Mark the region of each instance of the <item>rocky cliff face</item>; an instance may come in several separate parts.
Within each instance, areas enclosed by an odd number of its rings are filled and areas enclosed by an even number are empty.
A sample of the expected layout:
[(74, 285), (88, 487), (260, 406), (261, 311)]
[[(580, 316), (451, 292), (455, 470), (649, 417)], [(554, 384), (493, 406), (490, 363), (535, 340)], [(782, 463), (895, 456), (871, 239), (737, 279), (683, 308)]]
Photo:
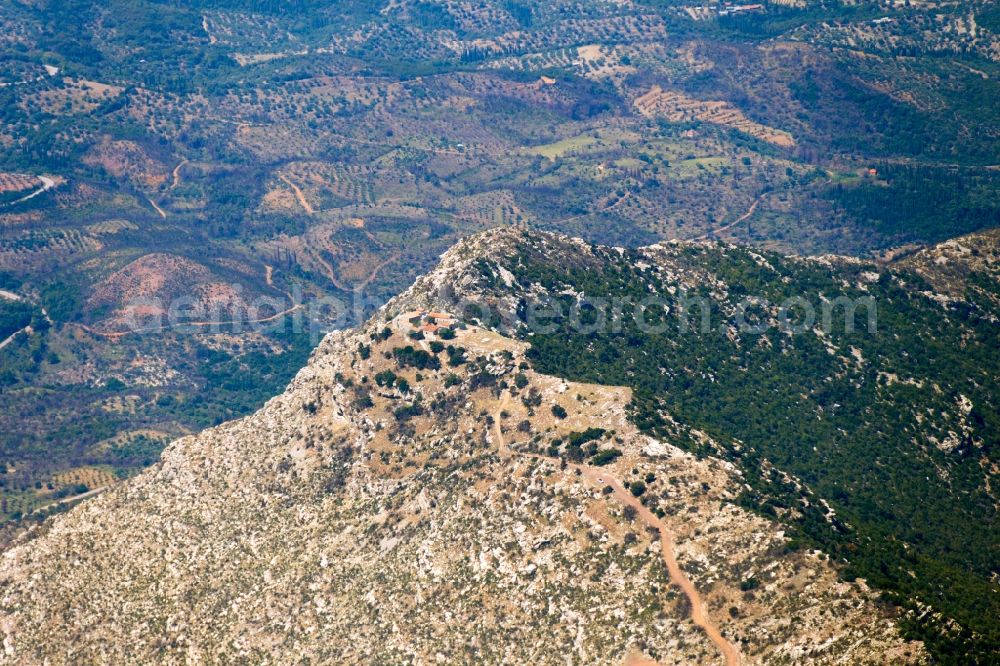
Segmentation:
[[(629, 388), (569, 382), (534, 370), (513, 325), (488, 326), (450, 311), (428, 319), (427, 312), (454, 308), (459, 298), (516, 309), (521, 288), (499, 271), (486, 289), (480, 262), (516, 251), (521, 233), (502, 231), (474, 236), (446, 253), (440, 265), (357, 330), (330, 333), (285, 392), (252, 416), (173, 442), (153, 469), (47, 523), (0, 559), (0, 663), (250, 662), (255, 663), (690, 663), (761, 663), (898, 663), (925, 659), (921, 644), (905, 642), (863, 582), (840, 582), (829, 560), (817, 550), (791, 550), (780, 526), (734, 504), (746, 481), (731, 463), (710, 456), (698, 458), (639, 432), (628, 418)], [(632, 496), (656, 497), (656, 517), (624, 501), (622, 487)], [(667, 569), (663, 551), (670, 550), (693, 594)], [(577, 242), (534, 234), (535, 243)], [(709, 437), (677, 423), (685, 437)]]

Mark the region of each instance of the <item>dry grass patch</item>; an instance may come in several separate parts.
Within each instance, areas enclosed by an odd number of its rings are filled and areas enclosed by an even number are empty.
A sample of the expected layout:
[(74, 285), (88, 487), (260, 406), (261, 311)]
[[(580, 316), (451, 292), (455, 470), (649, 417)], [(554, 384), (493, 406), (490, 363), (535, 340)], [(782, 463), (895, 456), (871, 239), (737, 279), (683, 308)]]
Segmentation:
[(106, 102), (118, 97), (123, 91), (122, 87), (85, 80), (77, 80), (66, 78), (63, 82), (63, 87), (43, 91), (37, 94), (37, 103), (39, 107), (48, 113), (56, 115), (65, 115), (90, 113)]

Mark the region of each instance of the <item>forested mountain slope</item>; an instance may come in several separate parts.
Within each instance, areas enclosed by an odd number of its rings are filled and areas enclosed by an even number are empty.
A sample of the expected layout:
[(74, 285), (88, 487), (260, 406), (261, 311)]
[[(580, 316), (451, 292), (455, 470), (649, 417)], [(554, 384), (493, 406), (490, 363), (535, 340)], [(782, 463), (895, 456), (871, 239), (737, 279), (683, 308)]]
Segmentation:
[[(575, 380), (632, 387), (632, 417), (642, 431), (666, 437), (679, 422), (709, 434), (689, 438), (686, 449), (729, 459), (747, 471), (748, 486), (740, 501), (789, 524), (802, 543), (818, 545), (849, 564), (845, 575), (865, 577), (909, 610), (907, 622), (914, 635), (924, 637), (941, 660), (989, 659), (997, 650), (995, 562), (998, 547), (996, 477), (1000, 360), (998, 231), (952, 240), (887, 265), (837, 257), (789, 258), (732, 246), (670, 243), (634, 250), (603, 248), (556, 236), (510, 234), (507, 247), (473, 263), (477, 268), (462, 279), (492, 304), (493, 323), (531, 341), (528, 357), (538, 370)], [(641, 322), (633, 316), (635, 303), (644, 309)]]
[[(440, 265), (357, 330), (330, 334), (286, 391), (251, 417), (176, 441), (152, 469), (35, 530), (0, 560), (0, 589), (7, 660), (263, 658), (277, 653), (326, 660), (554, 661), (569, 653), (584, 662), (644, 657), (667, 663), (700, 663), (719, 658), (720, 645), (691, 618), (696, 606), (746, 663), (897, 663), (934, 657), (944, 663), (988, 663), (996, 656), (996, 512), (997, 402), (997, 233), (958, 239), (886, 266), (839, 258), (792, 258), (713, 243), (668, 243), (633, 250), (596, 246), (569, 237), (510, 228), (473, 235), (446, 253)], [(688, 596), (666, 573), (659, 546), (672, 550), (697, 596)], [(845, 298), (875, 304), (875, 327), (860, 306), (854, 331), (845, 331)], [(631, 510), (613, 487), (640, 499), (645, 514)], [(630, 316), (599, 318), (605, 304)], [(838, 303), (824, 326), (823, 302)], [(800, 327), (809, 303), (817, 321)], [(642, 324), (630, 317), (635, 303), (642, 306)], [(783, 328), (778, 305), (791, 305)]]

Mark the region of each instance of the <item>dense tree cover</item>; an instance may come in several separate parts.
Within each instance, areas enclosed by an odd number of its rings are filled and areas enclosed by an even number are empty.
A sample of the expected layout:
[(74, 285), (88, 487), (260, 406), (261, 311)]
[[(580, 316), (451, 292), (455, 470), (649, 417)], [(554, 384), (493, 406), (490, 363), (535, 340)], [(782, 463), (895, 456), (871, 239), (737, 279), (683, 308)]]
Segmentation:
[(185, 417), (202, 426), (212, 425), (251, 413), (271, 397), (282, 391), (294, 375), (305, 363), (312, 349), (309, 334), (301, 332), (290, 334), (286, 332), (275, 331), (270, 333), (285, 344), (286, 350), (279, 354), (272, 354), (259, 351), (250, 352), (237, 356), (199, 346), (197, 353), (206, 390), (196, 405), (188, 405), (184, 410)]
[[(935, 94), (947, 100), (947, 107), (942, 111), (920, 110), (881, 92), (863, 82), (864, 78), (878, 76), (877, 72), (853, 71), (857, 64), (848, 62), (834, 67), (805, 67), (789, 85), (794, 100), (802, 105), (805, 117), (814, 130), (805, 139), (806, 143), (827, 150), (876, 157), (903, 155), (938, 161), (988, 165), (993, 163), (1000, 148), (1000, 138), (989, 132), (980, 133), (973, 139), (964, 128), (966, 124), (984, 122), (986, 114), (997, 114), (985, 100), (996, 96), (997, 84), (989, 80), (956, 77), (959, 81), (935, 90)], [(922, 63), (919, 69), (931, 69), (932, 63)]]
[(735, 37), (762, 39), (778, 36), (794, 29), (814, 22), (827, 20), (854, 21), (879, 17), (880, 7), (864, 3), (850, 4), (835, 2), (811, 3), (807, 6), (797, 7), (768, 3), (766, 12), (742, 12), (719, 17), (718, 25), (723, 34), (729, 34)]
[[(109, 465), (125, 474), (153, 462), (170, 436), (133, 435), (106, 447), (92, 448), (95, 443), (138, 428), (176, 428), (173, 423), (195, 430), (248, 414), (284, 388), (297, 370), (304, 365), (312, 347), (308, 333), (299, 335), (270, 331), (266, 335), (279, 336), (285, 351), (277, 354), (260, 351), (234, 354), (194, 344), (191, 360), (199, 387), (182, 386), (150, 387), (128, 384), (114, 377), (99, 385), (78, 384), (49, 386), (37, 389), (27, 388), (43, 364), (59, 363), (59, 357), (49, 348), (49, 337), (36, 316), (37, 331), (33, 335), (22, 334), (0, 352), (0, 394), (27, 418), (44, 419), (47, 427), (41, 431), (21, 429), (5, 432), (0, 445), (0, 460), (17, 460), (19, 469), (43, 479), (48, 472), (83, 465)], [(139, 399), (139, 412), (101, 408), (129, 396)]]
[(976, 21), (978, 25), (988, 30), (994, 34), (1000, 34), (1000, 6), (993, 4), (984, 4), (976, 14)]
[(506, 0), (502, 5), (523, 28), (529, 28), (533, 25), (534, 18), (531, 4), (524, 2), (519, 2), (516, 0)]
[(423, 369), (438, 370), (441, 366), (439, 359), (430, 353), (422, 349), (415, 349), (411, 344), (404, 347), (398, 347), (393, 350), (393, 354), (400, 368), (412, 367), (423, 370)]
[(80, 315), (84, 297), (78, 284), (59, 280), (53, 280), (44, 284), (39, 290), (41, 301), (48, 314), (54, 321), (61, 322), (72, 321)]
[(605, 449), (598, 452), (589, 460), (590, 464), (598, 466), (604, 466), (612, 463), (623, 454), (619, 449), (610, 448), (612, 449)]
[(15, 291), (21, 287), (22, 281), (15, 275), (7, 271), (0, 271), (0, 289)]
[[(38, 374), (40, 367), (48, 352), (48, 348), (45, 335), (36, 333), (19, 332), (9, 344), (0, 351), (0, 393), (15, 386), (19, 383), (31, 382)], [(4, 450), (0, 450), (1, 456)]]
[[(766, 267), (747, 251), (689, 248), (682, 259), (692, 267), (706, 268), (731, 286), (728, 299), (708, 298), (712, 327), (703, 333), (698, 327), (700, 307), (689, 307), (688, 317), (676, 315), (684, 295), (671, 296), (658, 277), (636, 265), (635, 256), (606, 253), (596, 262), (552, 261), (527, 250), (508, 264), (521, 284), (542, 284), (551, 294), (567, 290), (592, 297), (643, 299), (652, 289), (666, 297), (671, 310), (646, 311), (647, 322), (662, 325), (662, 332), (642, 331), (631, 317), (622, 317), (620, 332), (608, 325), (580, 334), (566, 315), (553, 317), (554, 332), (534, 332), (529, 355), (537, 370), (579, 381), (631, 386), (634, 390), (633, 417), (642, 430), (673, 439), (678, 437), (666, 414), (721, 441), (718, 451), (692, 438), (685, 445), (702, 454), (726, 455), (743, 468), (753, 489), (741, 501), (769, 516), (791, 522), (798, 538), (821, 547), (846, 564), (845, 576), (863, 576), (912, 613), (903, 617), (910, 635), (925, 640), (936, 657), (946, 663), (986, 663), (1000, 650), (1000, 594), (991, 578), (998, 540), (996, 507), (984, 486), (984, 470), (1000, 456), (1000, 399), (995, 378), (1000, 376), (998, 329), (978, 307), (953, 306), (946, 310), (886, 274), (865, 291), (856, 286), (862, 266), (838, 268), (768, 256)], [(868, 332), (861, 313), (854, 331), (846, 331), (844, 312), (833, 310), (833, 325), (823, 338), (811, 331), (789, 334), (772, 327), (757, 334), (742, 332), (733, 337), (731, 303), (749, 293), (776, 303), (794, 295), (818, 306), (826, 297), (873, 297), (877, 305), (877, 332)], [(948, 452), (933, 445), (951, 434), (963, 433)], [(809, 489), (802, 491), (775, 470), (789, 472)], [(930, 605), (947, 619), (918, 611), (917, 603)], [(824, 498), (836, 512), (828, 516), (816, 499)], [(552, 304), (566, 310), (576, 299), (572, 296)], [(966, 419), (960, 415), (964, 398), (973, 405)], [(948, 618), (958, 621), (961, 630), (949, 629)], [(925, 288), (914, 275), (907, 282)]]
[[(561, 452), (568, 459), (575, 462), (580, 462), (588, 458), (591, 464), (598, 465), (608, 465), (621, 455), (621, 451), (615, 448), (598, 451), (597, 442), (608, 432), (601, 428), (591, 427), (584, 431), (571, 432), (566, 438), (565, 445)], [(557, 417), (556, 408), (560, 408), (562, 414), (561, 418), (566, 417), (566, 411), (557, 405), (553, 405), (553, 412)]]
[(37, 309), (29, 303), (22, 301), (11, 301), (0, 298), (0, 340), (5, 339), (15, 332), (28, 326), (32, 320), (38, 313)]
[(876, 166), (877, 180), (869, 179), (856, 186), (837, 186), (827, 192), (827, 197), (844, 208), (857, 224), (875, 231), (891, 242), (935, 242), (981, 229), (1000, 226), (1000, 202), (996, 195), (1000, 185), (1000, 174), (990, 171), (880, 164)]
[(212, 238), (219, 239), (265, 237), (286, 233), (300, 233), (306, 229), (303, 220), (284, 214), (271, 214), (255, 217), (252, 224), (248, 224), (251, 213), (265, 192), (267, 173), (265, 169), (257, 165), (246, 165), (241, 168), (212, 175), (203, 181), (206, 204), (202, 217), (206, 220), (203, 228)]

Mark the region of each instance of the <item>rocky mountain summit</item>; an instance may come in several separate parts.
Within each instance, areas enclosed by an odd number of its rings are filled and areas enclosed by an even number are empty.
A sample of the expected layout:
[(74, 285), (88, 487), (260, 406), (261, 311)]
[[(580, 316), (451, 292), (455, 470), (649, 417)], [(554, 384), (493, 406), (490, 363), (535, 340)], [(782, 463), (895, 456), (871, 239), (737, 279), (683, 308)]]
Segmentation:
[[(852, 534), (862, 519), (815, 478), (765, 452), (750, 438), (722, 437), (700, 422), (685, 421), (683, 410), (647, 409), (651, 399), (638, 383), (590, 382), (572, 372), (552, 372), (551, 333), (532, 330), (524, 313), (531, 299), (582, 297), (533, 273), (547, 261), (552, 276), (602, 269), (594, 275), (648, 287), (670, 275), (674, 286), (707, 290), (721, 304), (738, 284), (793, 276), (778, 259), (711, 243), (664, 244), (636, 250), (601, 248), (558, 235), (503, 228), (470, 237), (446, 253), (438, 266), (357, 329), (329, 333), (286, 390), (254, 415), (173, 442), (153, 468), (35, 529), (0, 559), (0, 663), (252, 662), (257, 663), (796, 663), (922, 663), (928, 659), (923, 643), (902, 637), (902, 610), (885, 604), (862, 578), (838, 576), (844, 561), (793, 533), (792, 521), (817, 511), (826, 532)], [(844, 259), (780, 259), (796, 266), (820, 267), (863, 291), (884, 278)], [(839, 377), (867, 378), (877, 360), (826, 336)], [(990, 452), (968, 408), (956, 455), (988, 461)], [(565, 367), (591, 350), (594, 368), (605, 362), (598, 333), (586, 333), (581, 347), (565, 346)], [(783, 334), (754, 341), (754, 349), (798, 344)], [(759, 479), (789, 488), (795, 500), (778, 502)], [(748, 345), (743, 333), (722, 327), (719, 335), (737, 347)], [(697, 369), (726, 381), (721, 361)], [(627, 329), (616, 334), (622, 346), (643, 346)], [(604, 269), (626, 261), (633, 281)], [(912, 378), (895, 375), (884, 390)], [(931, 445), (927, 456), (947, 456)], [(620, 377), (640, 376), (634, 366)], [(684, 371), (660, 366), (658, 374)]]

